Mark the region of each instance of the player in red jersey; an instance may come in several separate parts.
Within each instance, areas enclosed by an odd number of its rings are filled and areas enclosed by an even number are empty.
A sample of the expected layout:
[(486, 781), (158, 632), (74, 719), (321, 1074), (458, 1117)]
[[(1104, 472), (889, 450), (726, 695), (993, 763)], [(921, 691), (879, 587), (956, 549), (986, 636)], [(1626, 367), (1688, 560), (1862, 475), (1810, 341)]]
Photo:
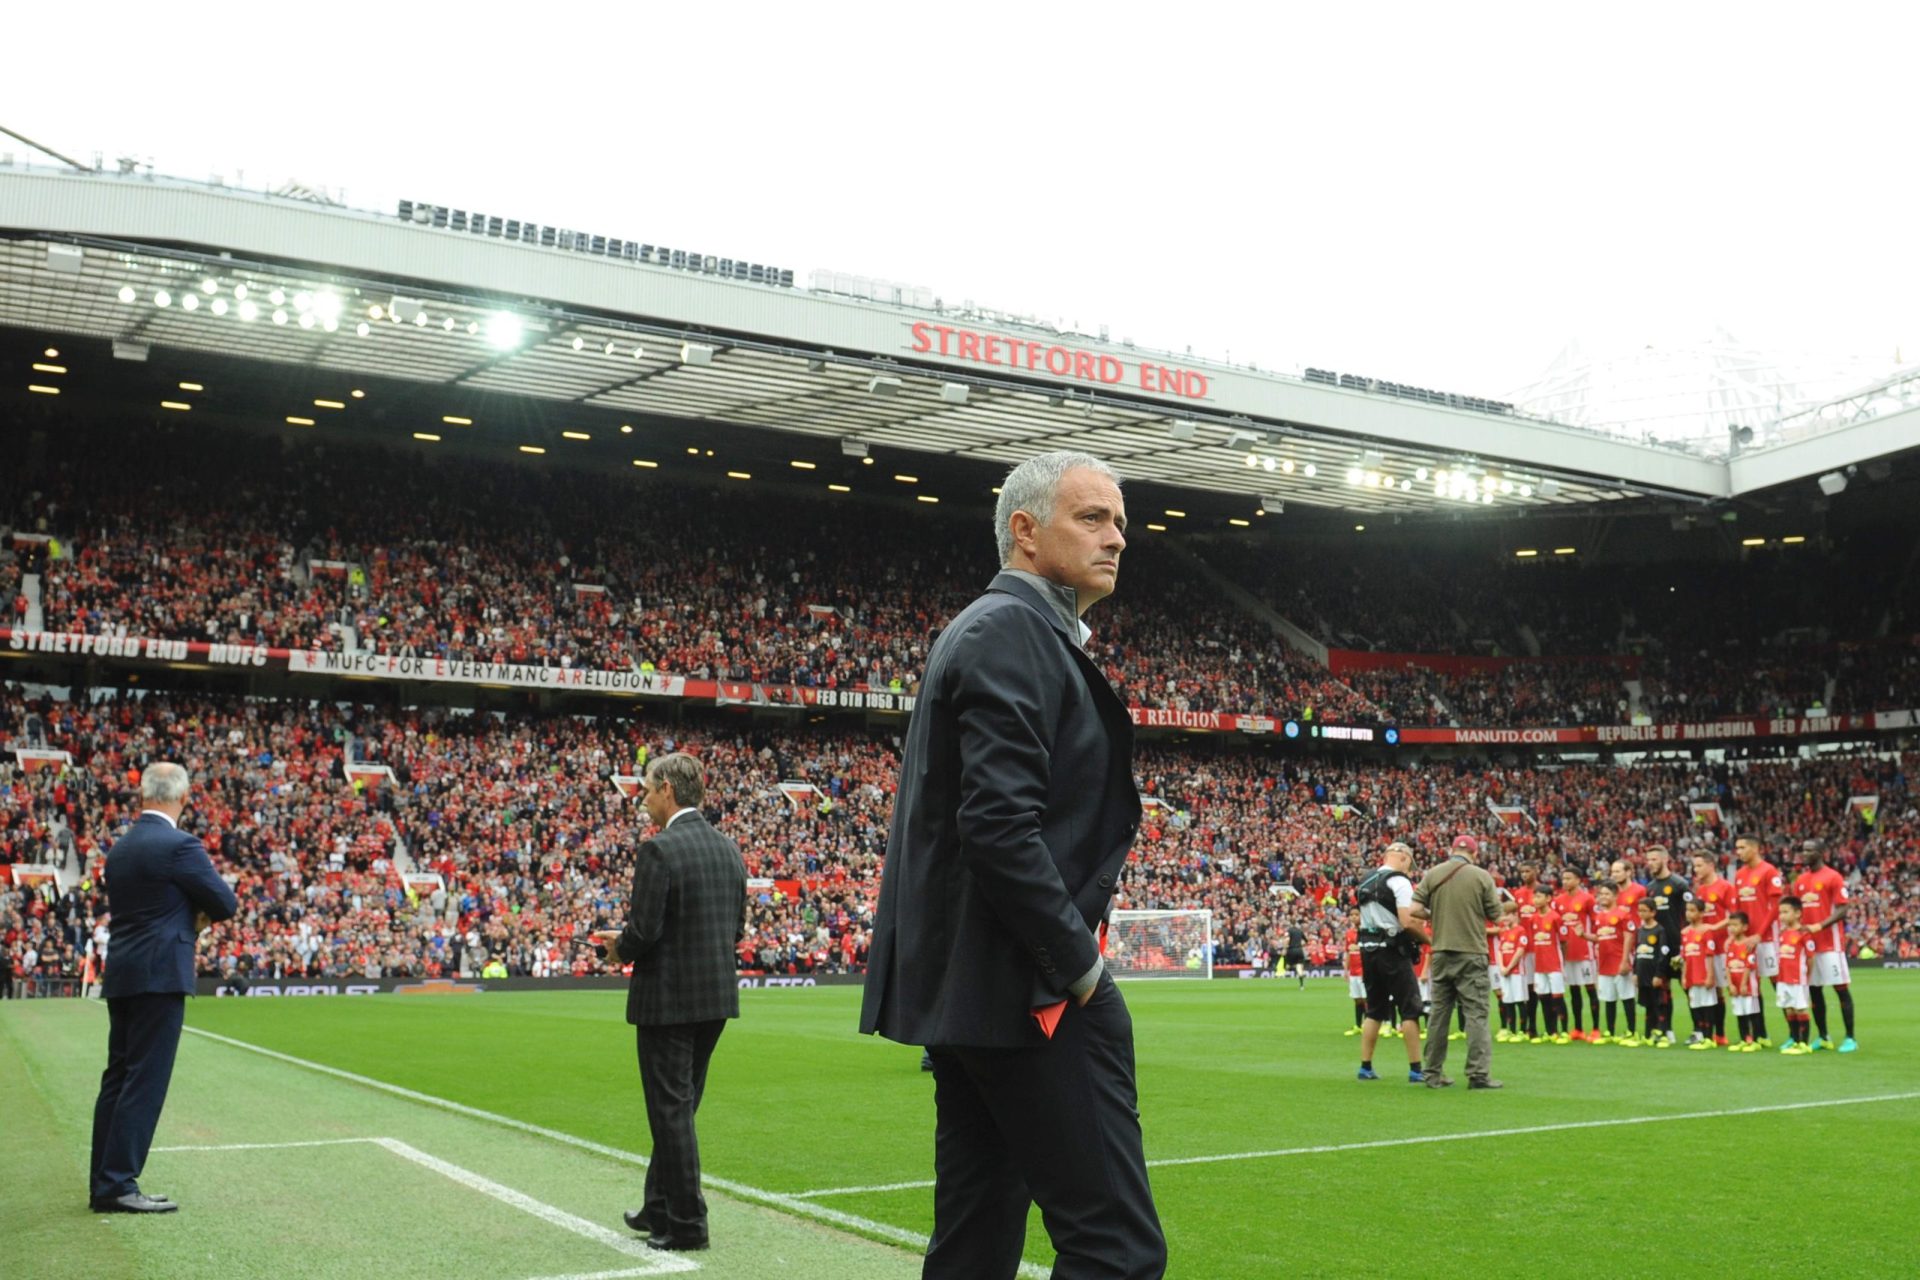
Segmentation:
[[(1743, 835), (1736, 840), (1736, 855), (1740, 864), (1734, 875), (1737, 909), (1745, 913), (1749, 921), (1749, 936), (1754, 941), (1759, 975), (1777, 984), (1778, 961), (1777, 940), (1777, 905), (1785, 890), (1784, 879), (1778, 867), (1763, 856), (1764, 843), (1760, 835)], [(1758, 1018), (1758, 1042), (1763, 1048), (1770, 1045), (1763, 1003)]]
[(1563, 1044), (1571, 1043), (1567, 1029), (1567, 1007), (1563, 959), (1559, 944), (1561, 922), (1557, 914), (1544, 906), (1533, 914), (1529, 946), (1534, 968), (1533, 990), (1541, 1010), (1544, 1033), (1537, 1042)]
[(1503, 1042), (1520, 1042), (1528, 1039), (1520, 1025), (1521, 1011), (1526, 998), (1526, 980), (1522, 968), (1522, 956), (1527, 947), (1527, 933), (1520, 927), (1519, 905), (1510, 900), (1501, 904), (1500, 932), (1492, 936), (1501, 1003), (1501, 1030), (1495, 1038)]
[(1778, 974), (1775, 987), (1777, 1003), (1788, 1021), (1789, 1042), (1781, 1052), (1791, 1055), (1811, 1054), (1809, 1020), (1808, 967), (1813, 939), (1812, 934), (1801, 927), (1801, 903), (1795, 895), (1785, 895), (1779, 901)]
[(1354, 1015), (1354, 1026), (1343, 1033), (1347, 1036), (1361, 1035), (1361, 1025), (1364, 1020), (1366, 1001), (1363, 976), (1363, 964), (1357, 928), (1348, 928), (1344, 934), (1346, 971), (1349, 982), (1349, 994), (1355, 1005)]
[(1757, 1051), (1760, 1047), (1760, 994), (1756, 944), (1747, 932), (1748, 918), (1744, 911), (1734, 911), (1729, 915), (1725, 961), (1729, 989), (1741, 1039), (1728, 1047), (1736, 1051)]
[[(1713, 932), (1717, 946), (1713, 962), (1716, 986), (1724, 999), (1727, 982), (1725, 962), (1725, 945), (1727, 938), (1727, 920), (1737, 901), (1737, 890), (1732, 882), (1720, 876), (1716, 860), (1704, 854), (1696, 854), (1692, 859), (1694, 899), (1702, 906), (1702, 926)], [(1715, 1031), (1716, 1044), (1725, 1045), (1725, 1005), (1722, 1001), (1719, 1006)]]
[(1637, 920), (1636, 910), (1637, 902), (1647, 895), (1646, 887), (1632, 877), (1630, 865), (1624, 860), (1616, 860), (1611, 864), (1610, 875), (1616, 891), (1616, 905)]
[(1811, 991), (1812, 1011), (1819, 1035), (1811, 1042), (1814, 1050), (1833, 1047), (1829, 1036), (1825, 990), (1833, 987), (1840, 1003), (1845, 1033), (1839, 1052), (1856, 1051), (1854, 1007), (1844, 943), (1844, 925), (1848, 898), (1845, 878), (1827, 864), (1824, 844), (1817, 839), (1809, 839), (1802, 847), (1802, 872), (1793, 881), (1793, 894), (1801, 900), (1803, 927), (1813, 933), (1813, 956), (1808, 975)]
[(1602, 1041), (1616, 1037), (1616, 1008), (1624, 1003), (1627, 1033), (1619, 1042), (1626, 1045), (1637, 1045), (1636, 1014), (1636, 990), (1629, 944), (1636, 922), (1634, 913), (1618, 906), (1615, 885), (1606, 882), (1596, 889), (1596, 908), (1588, 940), (1593, 943), (1599, 996), (1606, 1009), (1607, 1032)]
[(1716, 1035), (1716, 1026), (1724, 1026), (1720, 997), (1720, 988), (1715, 962), (1721, 949), (1719, 932), (1705, 926), (1703, 904), (1696, 899), (1687, 903), (1685, 909), (1687, 924), (1681, 934), (1682, 978), (1687, 993), (1694, 1029), (1687, 1043), (1688, 1049), (1711, 1049), (1718, 1043), (1724, 1045), (1724, 1035)]
[[(1579, 872), (1569, 866), (1560, 872), (1561, 891), (1551, 899), (1551, 907), (1560, 917), (1563, 966), (1573, 1024), (1572, 1039), (1598, 1042), (1600, 1019), (1599, 1002), (1595, 988), (1595, 972), (1589, 941), (1596, 897), (1584, 887)], [(1583, 993), (1591, 1016), (1592, 1032), (1585, 1032), (1581, 1003)]]

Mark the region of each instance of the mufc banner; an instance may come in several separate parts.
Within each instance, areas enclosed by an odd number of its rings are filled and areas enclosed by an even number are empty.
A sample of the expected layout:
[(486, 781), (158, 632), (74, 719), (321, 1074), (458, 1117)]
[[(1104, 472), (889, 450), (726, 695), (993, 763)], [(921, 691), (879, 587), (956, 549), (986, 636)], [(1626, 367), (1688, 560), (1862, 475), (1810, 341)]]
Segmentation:
[(676, 697), (685, 695), (685, 678), (632, 670), (598, 670), (485, 662), (471, 662), (432, 657), (294, 650), (286, 652), (290, 672), (462, 684), (490, 685), (547, 690), (647, 694)]
[(610, 779), (613, 786), (623, 797), (630, 800), (639, 796), (643, 788), (643, 778), (638, 775), (613, 774)]
[(1849, 808), (1851, 813), (1867, 826), (1873, 826), (1877, 818), (1878, 794), (1871, 795), (1854, 795), (1849, 798)]
[(1692, 802), (1689, 807), (1693, 822), (1697, 825), (1709, 825), (1719, 827), (1726, 825), (1721, 806), (1716, 802)]

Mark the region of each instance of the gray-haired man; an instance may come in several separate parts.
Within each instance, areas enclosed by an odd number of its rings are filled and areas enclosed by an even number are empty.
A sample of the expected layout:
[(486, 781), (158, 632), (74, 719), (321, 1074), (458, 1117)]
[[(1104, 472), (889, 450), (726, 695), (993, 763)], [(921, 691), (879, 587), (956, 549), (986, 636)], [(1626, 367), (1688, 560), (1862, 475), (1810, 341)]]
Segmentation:
[(1019, 1268), (1030, 1204), (1038, 1203), (1056, 1251), (1055, 1279), (1157, 1280), (1166, 1270), (1166, 1248), (1149, 1187), (1138, 1114), (1130, 1015), (1101, 958), (1097, 935), (1139, 823), (1139, 803), (1131, 767), (1132, 729), (1127, 708), (1085, 651), (1082, 613), (1114, 590), (1127, 521), (1118, 482), (1106, 465), (1084, 454), (1051, 453), (1023, 462), (1004, 481), (993, 530), (1002, 569), (983, 594), (950, 622), (934, 645), (908, 730), (872, 943), (860, 1029), (931, 1051), (936, 1087), (934, 1229), (922, 1275), (960, 1280), (1005, 1280)]

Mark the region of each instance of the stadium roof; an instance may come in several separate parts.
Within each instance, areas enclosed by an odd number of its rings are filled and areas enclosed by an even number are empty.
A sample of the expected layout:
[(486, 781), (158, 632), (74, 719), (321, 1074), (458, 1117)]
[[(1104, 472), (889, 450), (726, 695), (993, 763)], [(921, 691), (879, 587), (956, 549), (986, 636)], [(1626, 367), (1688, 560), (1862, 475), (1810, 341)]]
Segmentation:
[(420, 206), (409, 219), (144, 176), (0, 167), (0, 323), (37, 333), (74, 335), (443, 386), (453, 395), (512, 395), (618, 413), (730, 424), (1003, 464), (1048, 448), (1081, 448), (1110, 460), (1129, 479), (1364, 513), (1597, 506), (1640, 495), (1711, 501), (1776, 482), (1907, 447), (1920, 432), (1920, 408), (1889, 414), (1727, 462), (1517, 416), (1500, 405), (1327, 373), (1303, 378), (1155, 353), (992, 316), (720, 278), (715, 259), (696, 254), (676, 268), (649, 247), (541, 228), (549, 243), (497, 239), (502, 220)]

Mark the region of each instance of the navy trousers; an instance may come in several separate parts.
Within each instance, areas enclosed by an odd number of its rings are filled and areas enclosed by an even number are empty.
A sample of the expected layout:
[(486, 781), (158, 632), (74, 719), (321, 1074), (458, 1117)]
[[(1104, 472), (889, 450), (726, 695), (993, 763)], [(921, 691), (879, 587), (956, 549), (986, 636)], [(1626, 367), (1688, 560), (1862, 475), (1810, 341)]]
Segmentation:
[(90, 1196), (94, 1201), (115, 1198), (140, 1190), (138, 1183), (167, 1094), (184, 1019), (184, 993), (136, 995), (109, 999), (109, 1062), (103, 1074), (94, 1114), (91, 1149)]

